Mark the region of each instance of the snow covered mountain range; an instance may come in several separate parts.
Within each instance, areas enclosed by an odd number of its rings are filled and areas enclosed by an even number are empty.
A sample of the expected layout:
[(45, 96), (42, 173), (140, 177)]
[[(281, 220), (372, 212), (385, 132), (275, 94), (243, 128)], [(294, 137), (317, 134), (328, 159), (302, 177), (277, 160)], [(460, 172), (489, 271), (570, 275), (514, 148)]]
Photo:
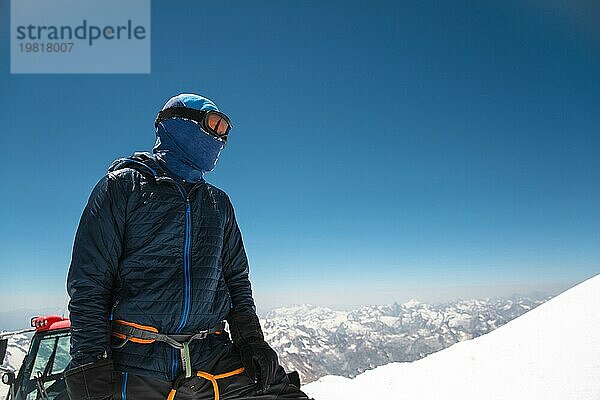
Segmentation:
[(327, 376), (302, 387), (305, 392), (316, 399), (345, 400), (372, 398), (391, 398), (395, 400), (429, 400), (433, 399), (488, 400), (600, 400), (600, 274), (549, 300), (550, 301), (486, 335), (456, 344), (446, 349), (411, 363), (391, 363), (366, 372), (352, 379), (338, 376)]
[(436, 305), (423, 303), (413, 300), (406, 303), (381, 306), (367, 306), (351, 311), (338, 311), (316, 306), (306, 305), (276, 309), (270, 312), (261, 320), (266, 339), (280, 356), (280, 363), (288, 370), (298, 370), (303, 382), (310, 382), (326, 375), (353, 377), (369, 369), (393, 362), (414, 361), (459, 342), (486, 334), (544, 302), (548, 298), (536, 297), (512, 297), (477, 300), (464, 300)]

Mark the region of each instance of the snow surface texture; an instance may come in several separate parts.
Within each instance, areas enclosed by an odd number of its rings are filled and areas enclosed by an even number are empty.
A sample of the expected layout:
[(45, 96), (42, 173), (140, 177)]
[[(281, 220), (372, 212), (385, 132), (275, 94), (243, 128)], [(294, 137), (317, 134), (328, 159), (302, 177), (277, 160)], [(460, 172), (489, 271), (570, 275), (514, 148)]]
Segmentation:
[(394, 362), (411, 362), (448, 347), (460, 341), (468, 340), (486, 334), (544, 302), (547, 298), (514, 296), (510, 298), (499, 298), (472, 300), (460, 300), (442, 304), (427, 304), (414, 300), (401, 304), (364, 306), (352, 311), (338, 311), (312, 305), (279, 308), (269, 312), (261, 322), (266, 340), (278, 353), (280, 362), (287, 371), (295, 370), (299, 372), (302, 382), (307, 383), (328, 375), (354, 377), (368, 370)]
[(370, 370), (352, 379), (335, 376), (327, 376), (303, 387), (303, 391), (318, 400), (346, 400), (372, 398), (403, 400), (432, 400), (436, 399), (465, 400), (600, 400), (600, 274), (552, 299), (522, 316), (483, 336), (456, 344), (446, 349), (411, 363), (393, 363)]

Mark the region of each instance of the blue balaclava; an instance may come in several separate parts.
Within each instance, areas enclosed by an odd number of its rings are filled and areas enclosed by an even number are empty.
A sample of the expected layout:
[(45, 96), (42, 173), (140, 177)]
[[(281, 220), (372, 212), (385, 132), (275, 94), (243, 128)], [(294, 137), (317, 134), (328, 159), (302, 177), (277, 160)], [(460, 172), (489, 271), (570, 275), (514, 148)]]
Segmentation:
[[(203, 130), (196, 122), (178, 117), (173, 117), (160, 122), (156, 130), (156, 142), (152, 151), (158, 159), (165, 163), (168, 169), (179, 178), (192, 183), (203, 179), (203, 173), (210, 171), (214, 168), (220, 153), (224, 146), (223, 142)], [(186, 107), (198, 110), (212, 110), (219, 111), (217, 107), (210, 99), (194, 94), (180, 94), (173, 97), (164, 105), (163, 110), (173, 107)]]

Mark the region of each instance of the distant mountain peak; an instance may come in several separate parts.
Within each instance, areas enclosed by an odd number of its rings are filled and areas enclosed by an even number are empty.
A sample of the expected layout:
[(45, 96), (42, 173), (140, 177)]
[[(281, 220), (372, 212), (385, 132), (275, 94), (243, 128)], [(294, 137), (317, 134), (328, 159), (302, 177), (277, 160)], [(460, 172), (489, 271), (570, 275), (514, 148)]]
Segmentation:
[(408, 308), (412, 308), (417, 307), (422, 304), (419, 300), (414, 299), (410, 299), (410, 300), (402, 304), (404, 307)]

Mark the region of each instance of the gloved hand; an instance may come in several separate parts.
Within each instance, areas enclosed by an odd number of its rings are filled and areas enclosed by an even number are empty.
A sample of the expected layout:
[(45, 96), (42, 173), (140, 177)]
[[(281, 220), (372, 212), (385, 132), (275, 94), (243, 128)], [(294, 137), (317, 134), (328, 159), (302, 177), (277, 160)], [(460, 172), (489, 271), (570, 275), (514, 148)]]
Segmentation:
[(241, 361), (249, 377), (256, 382), (258, 387), (257, 394), (261, 394), (268, 390), (275, 378), (276, 372), (279, 366), (278, 359), (276, 352), (265, 342), (258, 318), (255, 313), (247, 310), (243, 311), (231, 311), (227, 318), (232, 339), (240, 353)]
[(262, 394), (269, 388), (275, 377), (275, 374), (279, 365), (276, 352), (264, 341), (250, 344), (240, 345), (239, 350), (242, 362), (248, 375), (256, 382), (258, 387), (257, 394)]
[(113, 373), (114, 369), (111, 357), (99, 360), (67, 369), (64, 374), (65, 381), (68, 395), (71, 400), (113, 400)]

